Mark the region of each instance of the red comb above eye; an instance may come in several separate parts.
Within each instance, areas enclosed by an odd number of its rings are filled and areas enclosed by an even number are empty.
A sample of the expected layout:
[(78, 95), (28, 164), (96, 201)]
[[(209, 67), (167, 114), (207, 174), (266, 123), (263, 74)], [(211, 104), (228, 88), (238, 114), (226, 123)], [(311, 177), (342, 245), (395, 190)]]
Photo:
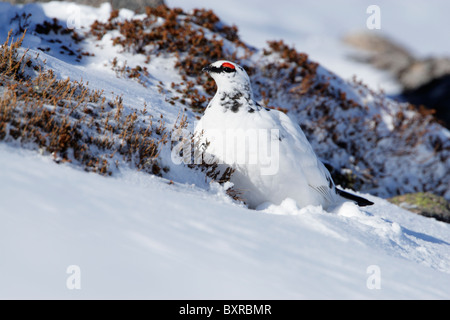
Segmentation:
[(227, 68), (235, 69), (235, 66), (233, 64), (226, 62), (222, 64), (223, 69), (224, 68), (229, 67)]

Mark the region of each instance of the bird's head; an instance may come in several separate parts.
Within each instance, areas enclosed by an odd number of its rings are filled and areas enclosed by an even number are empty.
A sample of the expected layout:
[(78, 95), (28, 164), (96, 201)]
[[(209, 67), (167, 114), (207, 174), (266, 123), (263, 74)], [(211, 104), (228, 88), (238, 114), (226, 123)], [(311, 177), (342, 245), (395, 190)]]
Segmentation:
[(215, 80), (219, 91), (231, 91), (236, 90), (244, 92), (246, 91), (251, 92), (250, 80), (244, 68), (235, 63), (228, 61), (224, 60), (220, 60), (213, 63), (202, 69), (206, 72)]

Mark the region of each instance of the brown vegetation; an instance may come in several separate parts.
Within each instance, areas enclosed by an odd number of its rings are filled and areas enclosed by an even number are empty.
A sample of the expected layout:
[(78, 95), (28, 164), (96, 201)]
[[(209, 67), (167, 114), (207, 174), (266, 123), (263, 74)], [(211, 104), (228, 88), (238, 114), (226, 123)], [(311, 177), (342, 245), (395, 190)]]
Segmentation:
[[(215, 85), (213, 81), (202, 75), (202, 68), (213, 61), (224, 59), (239, 61), (235, 53), (226, 52), (223, 39), (217, 39), (217, 34), (222, 36), (227, 40), (245, 49), (249, 55), (251, 51), (239, 40), (236, 26), (231, 27), (221, 24), (219, 19), (211, 10), (195, 9), (190, 15), (177, 8), (171, 9), (165, 6), (160, 6), (156, 8), (146, 8), (146, 18), (121, 21), (117, 20), (118, 10), (113, 11), (108, 21), (104, 23), (96, 21), (91, 27), (90, 33), (100, 40), (106, 32), (113, 30), (119, 30), (122, 35), (113, 39), (113, 44), (122, 46), (126, 50), (146, 56), (149, 62), (154, 55), (169, 54), (176, 56), (177, 60), (175, 67), (179, 70), (184, 81), (173, 86), (182, 97), (175, 97), (188, 105), (194, 110), (199, 111), (206, 107), (207, 97), (201, 94), (195, 86), (201, 86), (207, 94), (213, 95), (215, 91)], [(203, 28), (210, 30), (214, 34), (206, 35)], [(133, 75), (137, 77), (136, 71)], [(157, 19), (162, 17), (162, 21)]]
[[(107, 101), (101, 92), (89, 90), (82, 82), (57, 79), (51, 70), (43, 70), (37, 66), (33, 66), (26, 54), (19, 55), (18, 51), (23, 38), (10, 43), (10, 36), (0, 48), (0, 75), (2, 80), (0, 89), (2, 93), (0, 100), (0, 140), (12, 141), (38, 148), (43, 152), (52, 154), (56, 162), (76, 162), (82, 165), (86, 171), (91, 171), (110, 175), (114, 167), (118, 167), (120, 163), (127, 163), (139, 169), (155, 174), (161, 174), (161, 168), (157, 160), (160, 146), (166, 143), (168, 134), (162, 117), (155, 122), (150, 116), (147, 120), (135, 112), (125, 111), (121, 97), (116, 97), (115, 101)], [(35, 76), (26, 76), (24, 68), (33, 69)]]

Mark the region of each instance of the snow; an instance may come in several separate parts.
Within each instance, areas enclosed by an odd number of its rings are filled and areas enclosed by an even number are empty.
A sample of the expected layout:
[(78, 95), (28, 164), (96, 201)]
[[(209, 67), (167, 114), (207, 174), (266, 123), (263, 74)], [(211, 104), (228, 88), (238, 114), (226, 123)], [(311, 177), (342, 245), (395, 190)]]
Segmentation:
[[(167, 181), (145, 174), (129, 171), (116, 178), (106, 178), (56, 164), (46, 157), (0, 144), (0, 174), (2, 189), (0, 240), (2, 257), (0, 297), (5, 298), (139, 298), (162, 299), (297, 299), (301, 298), (376, 299), (448, 299), (450, 280), (449, 228), (447, 224), (413, 215), (380, 199), (370, 198), (378, 203), (375, 207), (363, 211), (348, 202), (334, 212), (327, 212), (318, 207), (296, 208), (293, 201), (287, 200), (280, 206), (271, 206), (261, 211), (251, 211), (229, 201), (220, 190), (204, 191), (189, 185), (169, 185)], [(67, 268), (71, 265), (79, 266), (81, 273), (81, 290), (66, 289)], [(366, 284), (371, 274), (366, 271), (371, 265), (381, 269), (381, 289), (369, 289)]]
[[(292, 201), (287, 200), (280, 206), (272, 206), (260, 212), (248, 210), (232, 203), (218, 191), (205, 192), (189, 185), (170, 186), (165, 180), (134, 172), (127, 172), (116, 178), (105, 178), (55, 164), (47, 158), (28, 152), (1, 145), (0, 167), (2, 186), (2, 214), (1, 236), (2, 268), (2, 297), (38, 298), (209, 298), (228, 299), (331, 298), (448, 298), (450, 259), (448, 248), (450, 240), (448, 225), (408, 213), (379, 199), (373, 209), (362, 211), (349, 202), (330, 214), (317, 207), (297, 209)], [(64, 287), (68, 265), (78, 265), (82, 273), (81, 291), (72, 291)], [(368, 289), (366, 285), (368, 266), (380, 266), (382, 289)], [(398, 222), (386, 220), (385, 215)]]
[[(57, 164), (48, 156), (1, 142), (0, 150), (0, 298), (79, 299), (327, 299), (450, 299), (450, 225), (431, 219), (416, 215), (369, 194), (361, 195), (375, 202), (374, 206), (362, 209), (349, 202), (327, 211), (318, 206), (299, 208), (293, 200), (287, 199), (278, 205), (268, 203), (253, 211), (233, 201), (226, 195), (224, 187), (217, 184), (207, 185), (198, 181), (198, 176), (188, 174), (182, 167), (167, 163), (171, 170), (165, 179), (130, 169), (124, 169), (109, 178), (86, 172), (71, 164)], [(146, 101), (150, 112), (164, 111), (164, 118), (172, 124), (180, 111), (176, 108), (165, 108), (164, 97), (158, 93), (155, 84), (161, 80), (165, 83), (179, 82), (179, 75), (172, 71), (174, 61), (168, 59), (152, 60), (147, 88), (134, 81), (118, 77), (104, 64), (117, 55), (130, 66), (140, 63), (139, 57), (120, 52), (104, 38), (101, 48), (92, 44), (87, 50), (96, 54), (78, 65), (67, 58), (40, 53), (39, 58), (60, 77), (88, 81), (90, 89), (103, 89), (107, 97), (122, 96), (125, 105), (140, 109)], [(22, 10), (33, 11), (35, 22), (44, 16), (65, 19), (71, 18), (65, 3), (52, 2), (22, 6), (0, 3), (1, 21), (8, 21)], [(83, 25), (97, 19), (107, 19), (110, 7), (104, 5), (97, 9), (79, 5)], [(70, 289), (67, 282), (70, 277), (70, 265), (80, 269), (80, 289)], [(259, 19), (265, 33), (271, 24), (260, 17), (264, 14), (254, 9), (247, 26)], [(291, 41), (290, 33), (283, 21), (278, 35)], [(312, 16), (302, 24), (311, 28), (322, 28)], [(245, 31), (244, 15), (235, 15), (243, 36)], [(34, 55), (37, 38), (29, 37), (30, 55)], [(7, 36), (8, 26), (1, 24), (0, 35), (2, 40)], [(123, 10), (124, 17), (131, 13)], [(256, 37), (254, 44), (261, 45)]]

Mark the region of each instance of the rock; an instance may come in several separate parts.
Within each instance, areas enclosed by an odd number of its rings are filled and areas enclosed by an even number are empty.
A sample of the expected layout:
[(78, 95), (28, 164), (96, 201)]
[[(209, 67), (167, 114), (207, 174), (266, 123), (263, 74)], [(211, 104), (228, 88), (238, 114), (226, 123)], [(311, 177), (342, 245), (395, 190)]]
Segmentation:
[[(102, 0), (70, 0), (73, 2), (81, 4), (94, 6), (98, 7), (105, 2), (110, 2), (113, 8), (117, 9), (126, 8), (138, 12), (145, 12), (145, 7), (149, 6), (150, 7), (156, 7), (160, 5), (164, 4), (164, 0), (112, 0), (108, 1)], [(23, 4), (37, 2), (48, 2), (53, 0), (38, 0), (40, 1), (33, 0), (9, 0), (10, 3), (15, 4)]]
[(407, 49), (397, 44), (392, 40), (386, 37), (376, 33), (363, 32), (359, 33), (351, 34), (343, 38), (344, 42), (356, 48), (366, 51), (367, 53), (352, 57), (353, 59), (372, 64), (375, 68), (389, 71), (402, 87), (402, 92), (399, 97), (417, 106), (423, 105), (429, 109), (433, 109), (435, 113), (435, 117), (443, 123), (448, 128), (450, 128), (450, 57), (432, 57), (424, 59), (419, 59), (410, 54)]
[(435, 111), (434, 116), (441, 121), (442, 121), (445, 126), (450, 129), (450, 73), (439, 78), (434, 79), (427, 83), (414, 89), (406, 90), (403, 91), (402, 96), (409, 102), (415, 105), (420, 105), (431, 106)]
[(437, 220), (445, 222), (450, 223), (450, 202), (444, 198), (433, 194), (428, 192), (420, 192), (418, 193), (411, 193), (398, 196), (388, 199), (388, 201), (414, 213), (429, 217), (435, 218)]
[(392, 73), (397, 77), (413, 63), (415, 59), (406, 49), (396, 44), (388, 38), (374, 33), (362, 32), (364, 33), (356, 33), (345, 36), (343, 40), (345, 43), (359, 49), (366, 51), (368, 55), (357, 56), (351, 58), (369, 63), (379, 69), (386, 70)]

